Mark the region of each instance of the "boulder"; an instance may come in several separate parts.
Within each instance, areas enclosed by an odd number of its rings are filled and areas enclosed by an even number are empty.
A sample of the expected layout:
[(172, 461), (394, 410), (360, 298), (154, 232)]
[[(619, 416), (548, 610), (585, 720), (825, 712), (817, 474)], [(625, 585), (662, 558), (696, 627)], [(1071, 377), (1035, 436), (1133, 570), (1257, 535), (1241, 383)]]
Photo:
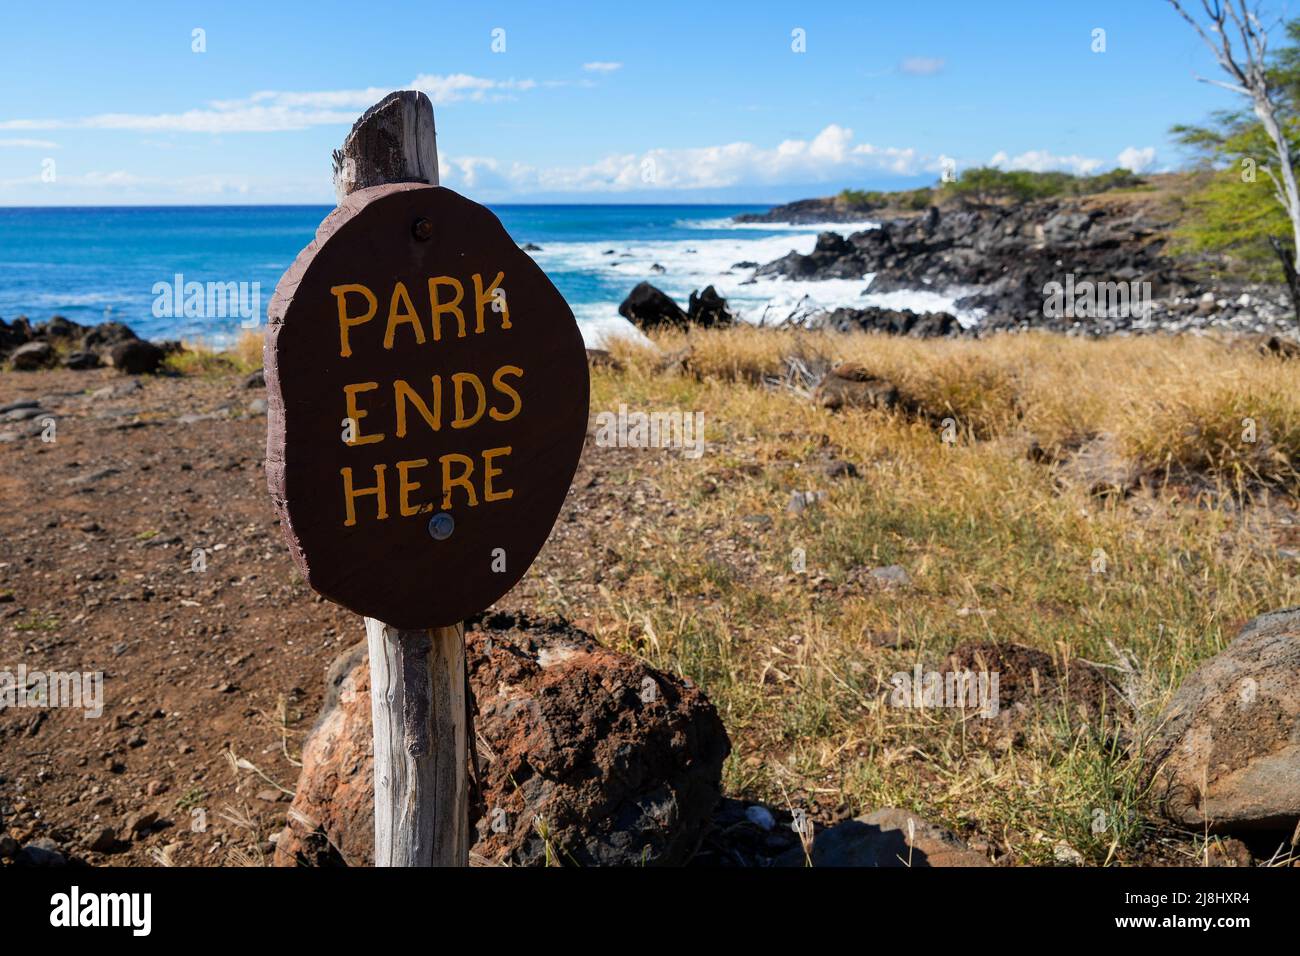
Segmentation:
[(99, 367), (101, 363), (99, 355), (92, 351), (74, 351), (64, 357), (62, 363), (65, 368), (76, 370), (85, 370)]
[(30, 341), (33, 333), (29, 321), (24, 317), (18, 317), (11, 323), (0, 319), (0, 358), (18, 347)]
[(33, 341), (20, 346), (11, 353), (9, 359), (13, 369), (19, 371), (29, 371), (53, 367), (57, 362), (57, 355), (54, 349), (48, 342), (40, 341)]
[(808, 324), (810, 328), (827, 329), (843, 332), (856, 331), (873, 331), (921, 338), (940, 337), (958, 334), (963, 330), (953, 314), (946, 312), (934, 312), (918, 313), (904, 309), (891, 309), (872, 306), (860, 309), (841, 308), (813, 317)]
[(823, 378), (814, 393), (814, 401), (822, 407), (833, 410), (844, 408), (867, 408), (890, 409), (899, 403), (899, 393), (897, 387), (889, 381), (873, 375), (857, 364), (843, 363), (832, 368)]
[(689, 324), (689, 317), (670, 297), (657, 288), (647, 282), (640, 282), (619, 306), (618, 313), (643, 331), (647, 331), (665, 327), (685, 329)]
[(17, 865), (24, 866), (47, 867), (60, 867), (65, 865), (67, 861), (65, 856), (58, 844), (51, 839), (43, 837), (31, 841), (19, 851), (15, 861)]
[(146, 340), (132, 339), (113, 345), (109, 352), (111, 363), (114, 367), (127, 374), (137, 375), (158, 372), (166, 354), (162, 348)]
[(1249, 622), (1228, 647), (1200, 665), (1183, 682), (1161, 714), (1150, 750), (1152, 790), (1165, 817), (1177, 825), (1209, 832), (1280, 831), (1289, 837), (1300, 818), (1300, 606), (1262, 615)]
[(735, 321), (724, 298), (718, 294), (713, 286), (709, 285), (701, 292), (691, 292), (688, 302), (688, 319), (692, 325), (707, 328), (730, 326)]
[(24, 422), (50, 413), (37, 402), (30, 402), (14, 407), (7, 406), (0, 407), (0, 421), (7, 422)]
[[(476, 705), (483, 792), (471, 850), (476, 860), (490, 864), (541, 866), (549, 861), (582, 865), (681, 865), (696, 851), (720, 796), (722, 763), (731, 747), (715, 708), (691, 682), (653, 669), (634, 658), (602, 647), (585, 633), (556, 618), (539, 622), (522, 615), (498, 613), (482, 616), (467, 627), (467, 662)], [(372, 732), (366, 647), (362, 642), (330, 666), (326, 704), (303, 749), (303, 767), (286, 826), (277, 843), (276, 865), (371, 865), (373, 852)]]
[(80, 338), (84, 331), (84, 327), (62, 316), (55, 315), (45, 322), (38, 324), (34, 330), (34, 336), (46, 341), (68, 343)]
[(0, 418), (8, 419), (9, 413), (32, 409), (40, 410), (41, 406), (40, 400), (34, 399), (21, 399), (0, 405)]
[(123, 323), (114, 321), (99, 324), (88, 329), (82, 337), (81, 346), (83, 350), (100, 352), (120, 343), (139, 339), (133, 330)]
[(806, 858), (802, 847), (789, 852), (778, 861), (785, 866), (805, 865), (809, 860), (814, 867), (986, 867), (992, 865), (988, 858), (971, 848), (951, 831), (931, 823), (916, 815), (899, 809), (887, 808), (847, 821), (813, 834), (812, 851)]
[(1286, 359), (1293, 359), (1300, 358), (1300, 343), (1292, 339), (1284, 338), (1277, 335), (1272, 335), (1263, 338), (1259, 345), (1260, 350), (1264, 353)]
[(860, 280), (870, 270), (868, 256), (851, 240), (835, 232), (824, 232), (819, 234), (813, 251), (805, 256), (793, 251), (784, 256), (760, 267), (755, 271), (755, 276), (778, 276), (793, 279), (847, 279)]
[(98, 826), (93, 829), (85, 843), (86, 848), (93, 852), (106, 853), (118, 846), (117, 832), (112, 827)]

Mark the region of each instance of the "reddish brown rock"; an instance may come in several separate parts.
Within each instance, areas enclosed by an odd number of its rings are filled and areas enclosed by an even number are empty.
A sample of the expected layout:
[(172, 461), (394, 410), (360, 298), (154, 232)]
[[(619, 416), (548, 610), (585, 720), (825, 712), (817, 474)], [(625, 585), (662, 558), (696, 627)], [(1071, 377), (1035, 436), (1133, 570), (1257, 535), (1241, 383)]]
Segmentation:
[(1274, 831), (1290, 837), (1300, 816), (1300, 607), (1264, 614), (1247, 624), (1228, 647), (1199, 666), (1184, 681), (1161, 714), (1150, 752), (1154, 795), (1168, 820), (1197, 831), (1223, 832)]
[[(492, 614), (473, 625), (466, 635), (471, 686), (478, 705), (479, 760), (484, 783), (471, 862), (507, 865), (680, 865), (698, 848), (720, 794), (721, 765), (731, 747), (713, 704), (688, 681), (651, 669), (635, 658), (601, 647), (590, 636), (560, 620), (536, 622), (521, 615)], [(365, 644), (359, 644), (330, 666), (327, 701), (303, 751), (303, 767), (287, 825), (277, 842), (276, 865), (372, 865), (373, 809), (369, 675)]]

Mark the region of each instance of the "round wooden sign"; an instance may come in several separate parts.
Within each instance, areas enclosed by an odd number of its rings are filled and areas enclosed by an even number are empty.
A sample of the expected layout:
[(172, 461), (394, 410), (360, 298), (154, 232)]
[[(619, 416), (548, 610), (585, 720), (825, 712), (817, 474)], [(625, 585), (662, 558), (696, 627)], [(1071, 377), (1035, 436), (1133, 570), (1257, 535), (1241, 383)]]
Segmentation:
[(584, 344), (570, 309), (541, 269), (521, 251), (492, 212), (446, 188), (413, 183), (362, 189), (343, 200), (281, 280), (269, 306), (265, 361), (268, 407), (267, 480), (294, 558), (314, 590), (356, 612), (402, 629), (451, 625), (494, 604), (521, 578), (546, 541), (574, 475), (586, 433), (590, 387)]

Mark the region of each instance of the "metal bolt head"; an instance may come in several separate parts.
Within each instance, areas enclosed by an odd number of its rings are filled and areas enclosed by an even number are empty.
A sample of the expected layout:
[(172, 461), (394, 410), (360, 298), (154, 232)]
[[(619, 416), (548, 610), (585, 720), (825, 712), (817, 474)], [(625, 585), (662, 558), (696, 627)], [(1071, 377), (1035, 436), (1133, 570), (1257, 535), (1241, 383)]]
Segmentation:
[(439, 512), (430, 519), (428, 526), (428, 531), (433, 539), (439, 541), (449, 538), (454, 530), (455, 523), (451, 514), (444, 512)]
[(412, 226), (412, 233), (415, 239), (419, 241), (428, 241), (432, 236), (434, 231), (432, 222), (425, 218), (418, 218)]

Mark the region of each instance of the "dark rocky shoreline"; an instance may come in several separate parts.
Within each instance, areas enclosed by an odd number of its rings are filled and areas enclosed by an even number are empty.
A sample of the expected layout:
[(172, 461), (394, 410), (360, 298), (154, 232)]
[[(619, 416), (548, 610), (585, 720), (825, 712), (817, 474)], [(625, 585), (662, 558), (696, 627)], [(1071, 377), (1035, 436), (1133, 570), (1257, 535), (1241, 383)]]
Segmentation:
[[(782, 325), (847, 332), (866, 331), (925, 338), (1036, 330), (1088, 336), (1218, 331), (1264, 337), (1273, 351), (1295, 354), (1300, 348), (1300, 333), (1282, 285), (1246, 282), (1224, 274), (1221, 263), (1193, 261), (1166, 248), (1177, 217), (1143, 192), (1004, 203), (949, 202), (917, 214), (881, 205), (880, 225), (846, 234), (828, 228), (808, 255), (793, 251), (768, 263), (738, 262), (732, 272), (749, 271), (748, 281), (774, 277), (811, 281), (873, 277), (863, 294), (920, 291), (944, 294), (954, 300), (955, 312), (921, 312), (871, 305), (815, 311), (799, 309), (778, 321)], [(643, 331), (667, 328), (715, 327), (735, 321), (726, 303), (711, 286), (693, 296), (687, 310), (651, 284), (642, 282), (625, 298), (619, 313)], [(862, 220), (869, 210), (832, 197), (797, 201), (763, 213), (738, 215), (736, 221), (806, 224)]]
[[(749, 279), (780, 277), (810, 281), (872, 278), (864, 294), (919, 291), (943, 293), (953, 299), (956, 312), (925, 312), (870, 305), (822, 311), (796, 310), (778, 324), (839, 331), (869, 331), (926, 338), (1031, 330), (1090, 336), (1219, 330), (1267, 337), (1276, 351), (1296, 352), (1300, 333), (1282, 284), (1250, 283), (1224, 275), (1219, 263), (1194, 261), (1170, 252), (1167, 244), (1177, 216), (1141, 192), (1004, 203), (947, 202), (915, 214), (895, 207), (853, 205), (841, 197), (800, 200), (761, 213), (736, 216), (737, 221), (803, 224), (860, 221), (873, 210), (881, 215), (880, 225), (845, 234), (831, 230), (820, 233), (810, 254), (791, 252), (768, 263), (737, 262), (732, 273), (749, 271)], [(85, 327), (60, 316), (35, 325), (22, 316), (10, 322), (0, 319), (0, 362), (15, 370), (92, 369), (106, 364), (134, 374), (160, 371), (167, 356), (183, 348), (178, 342), (147, 343), (120, 321)], [(685, 309), (651, 284), (642, 281), (626, 297), (618, 312), (641, 330), (723, 327), (737, 321), (725, 299), (711, 285), (692, 294)]]
[(129, 326), (115, 320), (87, 327), (58, 315), (34, 326), (26, 316), (20, 316), (11, 322), (0, 319), (0, 363), (6, 363), (15, 371), (34, 371), (61, 367), (81, 371), (109, 365), (129, 374), (157, 372), (167, 356), (183, 349), (179, 342), (154, 343), (139, 338)]
[[(1220, 328), (1241, 332), (1293, 335), (1295, 326), (1283, 287), (1222, 279), (1203, 265), (1171, 256), (1165, 248), (1173, 221), (1143, 201), (1085, 197), (990, 205), (959, 203), (931, 207), (924, 213), (883, 219), (878, 227), (844, 235), (830, 230), (821, 234), (813, 251), (805, 256), (794, 252), (756, 268), (754, 276), (779, 276), (809, 280), (857, 278), (874, 272), (870, 293), (918, 290), (954, 294), (957, 308), (984, 315), (974, 332), (1039, 329), (1085, 335)], [(961, 334), (962, 328), (951, 320), (869, 307), (813, 317), (808, 324), (844, 329), (857, 328), (925, 335)], [(736, 219), (805, 224), (843, 217), (842, 203), (832, 199), (803, 201), (776, 208), (766, 214)], [(1083, 308), (1048, 308), (1051, 284), (1096, 297)], [(1133, 289), (1149, 295), (1139, 309)]]

